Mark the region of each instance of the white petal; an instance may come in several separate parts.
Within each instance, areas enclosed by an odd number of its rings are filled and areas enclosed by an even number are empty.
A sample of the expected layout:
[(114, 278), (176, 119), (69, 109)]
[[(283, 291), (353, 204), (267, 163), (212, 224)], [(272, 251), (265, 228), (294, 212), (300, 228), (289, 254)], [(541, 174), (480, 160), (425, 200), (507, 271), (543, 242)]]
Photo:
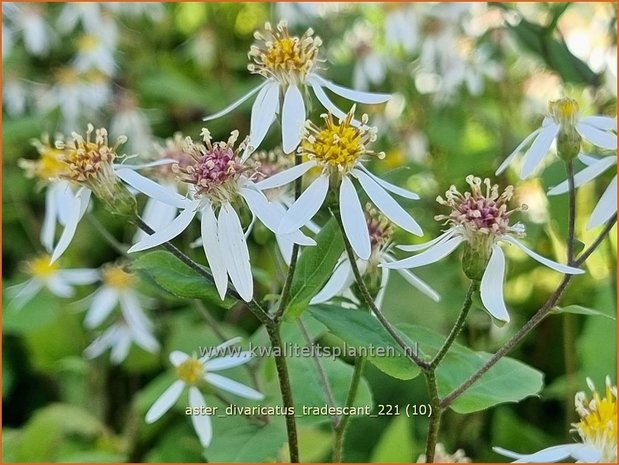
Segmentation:
[(12, 298), (11, 305), (17, 310), (21, 309), (27, 303), (40, 291), (44, 284), (39, 279), (31, 279), (22, 284), (8, 288), (7, 291)]
[(160, 346), (158, 342), (153, 335), (147, 328), (143, 327), (134, 326), (130, 326), (132, 337), (136, 344), (140, 347), (146, 351), (151, 353), (155, 353), (159, 350)]
[(206, 381), (214, 386), (244, 398), (255, 400), (261, 400), (265, 397), (263, 394), (247, 386), (215, 373), (206, 373), (205, 378)]
[(234, 367), (242, 365), (248, 363), (252, 358), (252, 352), (246, 351), (247, 352), (242, 352), (237, 355), (233, 355), (212, 359), (205, 362), (204, 367), (209, 371), (216, 371)]
[[(212, 426), (210, 416), (206, 415), (191, 415), (191, 421), (202, 446), (206, 448), (210, 445), (212, 438)], [(189, 404), (191, 408), (197, 408), (206, 407), (206, 401), (198, 389), (193, 386), (189, 388)]]
[(593, 144), (604, 149), (615, 150), (617, 149), (617, 135), (613, 133), (603, 131), (587, 124), (581, 123), (576, 123), (576, 129), (584, 138)]
[[(583, 169), (574, 176), (574, 183), (575, 187), (579, 187), (595, 178), (612, 166), (616, 164), (617, 160), (616, 157), (605, 157), (601, 159)], [(567, 179), (566, 180), (548, 191), (548, 195), (556, 195), (568, 192), (569, 187)]]
[(87, 328), (91, 329), (102, 323), (109, 315), (118, 302), (118, 296), (116, 291), (107, 287), (103, 287), (95, 293), (94, 297), (85, 317), (84, 323)]
[(512, 161), (521, 151), (541, 130), (540, 128), (534, 131), (525, 138), (512, 152), (502, 163), (496, 171), (495, 174), (498, 175), (502, 173), (509, 166)]
[(174, 192), (155, 182), (150, 179), (145, 177), (133, 170), (124, 168), (117, 170), (117, 175), (125, 182), (132, 187), (152, 198), (169, 205), (179, 208), (187, 208), (190, 201), (179, 194)]
[(492, 246), (491, 255), (481, 280), (480, 289), (481, 299), (486, 309), (493, 318), (505, 322), (509, 322), (510, 318), (505, 305), (503, 292), (505, 269), (505, 257), (500, 247), (496, 244)]
[(553, 269), (561, 273), (568, 274), (583, 274), (584, 270), (561, 264), (554, 261), (546, 258), (542, 256), (525, 246), (524, 244), (513, 237), (506, 235), (502, 237), (502, 239), (515, 245), (523, 251), (532, 258), (548, 267)]
[(282, 109), (282, 148), (285, 154), (293, 152), (299, 144), (303, 134), (306, 114), (305, 113), (305, 106), (302, 95), (299, 89), (296, 85), (290, 85), (286, 92)]
[(241, 188), (241, 194), (248, 205), (252, 213), (269, 229), (276, 233), (280, 223), (284, 212), (276, 208), (261, 191), (247, 188)]
[(340, 214), (346, 236), (356, 254), (363, 260), (368, 260), (371, 253), (371, 246), (368, 228), (364, 212), (355, 188), (352, 182), (348, 176), (343, 176), (341, 182), (339, 194), (340, 210)]
[(421, 253), (405, 259), (391, 263), (381, 264), (385, 267), (395, 269), (400, 269), (418, 267), (433, 263), (443, 258), (453, 252), (464, 239), (458, 236), (450, 239), (446, 241), (440, 242), (425, 251)]
[(250, 144), (253, 148), (257, 148), (262, 142), (272, 124), (279, 106), (279, 83), (273, 82), (261, 89), (252, 107), (250, 129)]
[(69, 217), (76, 194), (67, 181), (60, 181), (56, 183), (52, 188), (55, 194), (55, 201), (58, 217), (58, 221), (61, 225), (65, 226)]
[(493, 450), (497, 453), (517, 460), (513, 463), (544, 463), (562, 461), (571, 455), (574, 450), (578, 448), (579, 444), (565, 444), (563, 445), (559, 445), (546, 448), (532, 454), (520, 454), (498, 447), (493, 447)]
[[(388, 182), (370, 172), (366, 167), (359, 163), (359, 168), (368, 175), (376, 182), (382, 187), (386, 190), (400, 196), (408, 199), (417, 200), (420, 198), (418, 194)], [(353, 168), (353, 173), (355, 173), (359, 170)]]
[(326, 198), (329, 187), (329, 176), (322, 174), (315, 180), (308, 187), (296, 201), (291, 206), (284, 216), (278, 228), (278, 233), (285, 234), (295, 231), (310, 221), (313, 216), (317, 213)]
[(70, 244), (75, 234), (77, 227), (82, 215), (82, 207), (89, 202), (91, 191), (85, 188), (81, 188), (77, 193), (71, 206), (71, 210), (66, 224), (52, 255), (51, 260), (52, 263), (56, 261), (66, 250)]
[(617, 119), (605, 116), (587, 116), (579, 119), (579, 122), (589, 125), (601, 130), (606, 131), (617, 131)]
[(382, 309), (383, 305), (384, 297), (385, 297), (390, 275), (390, 270), (387, 268), (381, 268), (381, 278), (380, 287), (375, 299), (375, 303), (378, 309)]
[(177, 351), (172, 351), (169, 355), (169, 359), (171, 364), (175, 367), (179, 366), (185, 361), (189, 358), (190, 358), (189, 355), (181, 351), (175, 350)]
[[(149, 198), (141, 215), (143, 221), (155, 231), (158, 231), (173, 221), (178, 212), (177, 207), (164, 203), (152, 198)], [(149, 236), (145, 231), (138, 229), (134, 236), (133, 241), (138, 242)]]
[(524, 160), (520, 175), (521, 179), (525, 179), (532, 175), (535, 170), (539, 165), (544, 157), (548, 152), (553, 141), (557, 135), (559, 129), (559, 125), (551, 123), (541, 129), (541, 131), (524, 156)]
[(116, 339), (116, 335), (119, 329), (117, 325), (113, 325), (105, 331), (102, 335), (98, 337), (88, 346), (86, 348), (83, 353), (86, 358), (92, 359), (97, 357), (104, 353), (113, 344)]
[(219, 240), (218, 224), (210, 202), (202, 209), (201, 230), (201, 235), (203, 248), (210, 267), (217, 290), (221, 299), (224, 299), (227, 291), (228, 281), (228, 275), (225, 262), (222, 254), (224, 250), (221, 246)]
[(165, 227), (148, 236), (128, 249), (128, 253), (136, 252), (151, 248), (173, 239), (183, 232), (188, 226), (196, 215), (195, 211), (192, 207), (184, 210), (170, 223)]
[(361, 171), (357, 171), (356, 174), (360, 182), (362, 187), (368, 195), (372, 201), (382, 213), (394, 223), (409, 232), (422, 237), (423, 233), (419, 225), (389, 194), (367, 174)]
[[(319, 102), (334, 116), (339, 119), (345, 119), (347, 116), (347, 114), (336, 106), (329, 98), (324, 91), (321, 86), (317, 81), (313, 80), (308, 80)], [(362, 124), (359, 120), (353, 119), (351, 122), (352, 126), (357, 127), (367, 128), (367, 126)]]
[(57, 275), (48, 279), (47, 284), (47, 288), (55, 295), (59, 297), (67, 298), (73, 296), (75, 292), (72, 286), (71, 286), (62, 280), (61, 276)]
[(617, 177), (615, 176), (602, 195), (592, 213), (587, 225), (587, 229), (593, 229), (607, 222), (617, 211)]
[(184, 382), (180, 380), (177, 380), (167, 389), (162, 394), (151, 407), (146, 414), (145, 419), (146, 423), (150, 424), (156, 421), (174, 405), (180, 396), (185, 386)]
[[(398, 271), (401, 276), (410, 284), (427, 296), (436, 302), (440, 301), (440, 295), (430, 286), (424, 281), (412, 273), (405, 269), (399, 269)], [(386, 252), (383, 256), (386, 263), (394, 262), (395, 258)]]
[(255, 184), (255, 187), (260, 190), (264, 190), (283, 186), (292, 182), (303, 175), (318, 164), (314, 161), (308, 161), (276, 174), (266, 179)]
[(585, 444), (578, 444), (571, 450), (571, 456), (577, 460), (577, 463), (597, 463), (602, 462), (603, 451), (593, 445)]
[(119, 297), (122, 314), (128, 325), (134, 327), (152, 328), (152, 323), (144, 313), (135, 292), (131, 291), (124, 291), (120, 293)]
[(47, 252), (52, 252), (56, 226), (57, 213), (56, 200), (57, 196), (53, 189), (57, 186), (53, 183), (48, 189), (46, 193), (45, 204), (45, 214), (41, 229), (40, 238), (42, 244)]
[(443, 242), (450, 238), (455, 234), (456, 230), (454, 229), (450, 229), (445, 232), (434, 239), (420, 244), (401, 245), (395, 246), (400, 250), (412, 252), (415, 251), (424, 250), (440, 242)]
[(291, 240), (287, 239), (285, 235), (276, 234), (275, 236), (279, 251), (285, 263), (289, 266), (291, 262), (294, 244)]
[(95, 269), (82, 269), (79, 268), (75, 269), (67, 269), (58, 271), (58, 275), (62, 277), (62, 279), (71, 284), (80, 285), (91, 284), (95, 282), (100, 279), (100, 272)]
[(110, 357), (112, 363), (117, 364), (122, 363), (126, 358), (130, 350), (132, 340), (128, 332), (125, 328), (125, 332), (121, 333), (111, 350)]
[(207, 354), (200, 359), (201, 363), (205, 363), (214, 357), (227, 356), (228, 353), (227, 348), (242, 341), (242, 338), (238, 336), (223, 342), (207, 351)]
[(226, 203), (221, 208), (218, 219), (218, 235), (225, 265), (231, 280), (236, 290), (243, 299), (248, 302), (253, 298), (253, 280), (251, 272), (250, 258), (244, 234), (237, 214), (231, 206), (232, 205)]
[(325, 79), (318, 75), (314, 75), (316, 80), (322, 85), (326, 87), (333, 92), (349, 100), (356, 102), (368, 104), (377, 104), (384, 103), (390, 100), (392, 96), (390, 94), (365, 92), (358, 91), (341, 86)]
[(601, 159), (583, 153), (579, 153), (578, 158), (582, 163), (588, 166), (589, 166), (595, 163)]
[(267, 80), (260, 85), (253, 89), (249, 92), (222, 110), (212, 115), (203, 118), (203, 121), (209, 121), (220, 117), (230, 112), (239, 106), (258, 92), (264, 87), (268, 85), (271, 81)]
[(351, 285), (354, 280), (349, 260), (345, 258), (335, 269), (322, 289), (311, 299), (310, 304), (314, 305), (325, 302), (340, 294)]

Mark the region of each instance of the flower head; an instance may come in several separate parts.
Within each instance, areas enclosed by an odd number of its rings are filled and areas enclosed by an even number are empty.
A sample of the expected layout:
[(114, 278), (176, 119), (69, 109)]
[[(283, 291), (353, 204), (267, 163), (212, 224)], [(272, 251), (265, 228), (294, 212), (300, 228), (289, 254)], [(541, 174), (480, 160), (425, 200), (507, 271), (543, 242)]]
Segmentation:
[(36, 178), (42, 182), (47, 183), (67, 176), (69, 167), (62, 159), (62, 151), (52, 146), (50, 143), (48, 135), (43, 135), (40, 140), (35, 139), (31, 142), (35, 147), (39, 155), (39, 159), (35, 160), (19, 159), (19, 166), (25, 170), (27, 178)]
[(290, 36), (286, 21), (280, 21), (274, 29), (270, 23), (266, 23), (263, 32), (255, 31), (254, 36), (257, 42), (250, 49), (248, 56), (253, 62), (248, 65), (248, 70), (252, 73), (261, 75), (267, 78), (274, 78), (285, 84), (295, 84), (304, 83), (310, 73), (314, 68), (318, 60), (318, 53), (322, 42), (320, 38), (314, 36), (314, 32), (310, 27), (300, 36)]

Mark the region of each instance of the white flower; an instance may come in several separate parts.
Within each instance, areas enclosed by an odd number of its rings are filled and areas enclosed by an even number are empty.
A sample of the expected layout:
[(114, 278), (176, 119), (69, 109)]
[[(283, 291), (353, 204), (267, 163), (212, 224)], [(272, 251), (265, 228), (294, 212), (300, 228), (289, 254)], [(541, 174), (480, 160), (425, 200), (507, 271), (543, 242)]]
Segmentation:
[(419, 25), (418, 12), (414, 5), (406, 4), (399, 4), (391, 5), (387, 3), (384, 5), (387, 10), (384, 27), (385, 31), (385, 39), (388, 46), (395, 47), (402, 47), (403, 50), (409, 53), (413, 52), (419, 40)]
[(93, 70), (99, 71), (107, 76), (114, 76), (117, 66), (114, 57), (114, 44), (111, 44), (102, 38), (92, 34), (86, 34), (81, 37), (78, 42), (78, 50), (73, 62), (74, 68), (80, 72), (87, 72)]
[(144, 112), (137, 106), (135, 97), (127, 92), (123, 92), (119, 97), (115, 105), (115, 109), (110, 126), (110, 134), (112, 137), (124, 134), (131, 134), (131, 139), (129, 139), (125, 148), (129, 153), (138, 154), (148, 153), (153, 147), (153, 138), (150, 126), (150, 122)]
[[(360, 273), (370, 284), (366, 283), (370, 291), (376, 292), (375, 302), (378, 308), (381, 308), (389, 278), (390, 269), (384, 267), (379, 270), (379, 265), (397, 261), (390, 252), (391, 238), (394, 228), (386, 218), (368, 204), (366, 208), (366, 217), (367, 227), (371, 240), (371, 254), (368, 260), (357, 259), (356, 263)], [(347, 254), (344, 254), (337, 263), (331, 276), (324, 286), (312, 299), (310, 303), (315, 304), (326, 302), (336, 296), (346, 293), (354, 282), (355, 278)], [(405, 269), (398, 269), (399, 274), (410, 284), (434, 301), (439, 301), (440, 297), (437, 292), (426, 283)]]
[(608, 376), (606, 380), (605, 397), (602, 398), (589, 378), (587, 378), (587, 383), (593, 394), (593, 398), (589, 400), (584, 392), (577, 393), (575, 397), (575, 406), (581, 421), (572, 424), (572, 431), (577, 432), (581, 439), (580, 442), (549, 447), (532, 454), (521, 454), (498, 447), (493, 447), (494, 451), (502, 455), (515, 459), (515, 463), (543, 463), (564, 461), (569, 458), (573, 458), (579, 463), (617, 463), (617, 412), (616, 408), (617, 388), (611, 384), (611, 380)]
[(101, 3), (97, 2), (69, 2), (64, 4), (57, 20), (58, 29), (63, 33), (67, 34), (73, 32), (80, 23), (86, 32), (91, 33), (95, 33), (99, 31), (103, 17), (101, 9)]
[(3, 106), (8, 115), (12, 117), (19, 117), (25, 113), (28, 99), (28, 90), (25, 84), (25, 81), (21, 79), (13, 77), (9, 75), (10, 76), (5, 76), (2, 90), (3, 102)]
[(326, 199), (331, 182), (335, 182), (331, 189), (338, 191), (340, 213), (346, 235), (356, 254), (363, 260), (368, 260), (371, 253), (371, 243), (362, 206), (352, 180), (356, 179), (372, 201), (391, 221), (409, 232), (419, 236), (423, 234), (418, 224), (391, 196), (388, 191), (409, 199), (419, 199), (416, 194), (389, 183), (370, 173), (361, 162), (362, 157), (366, 155), (385, 156), (367, 149), (367, 144), (375, 139), (375, 129), (365, 127), (367, 115), (362, 116), (363, 127), (355, 127), (353, 123), (354, 105), (348, 115), (336, 124), (331, 114), (323, 115), (326, 124), (322, 129), (309, 122), (299, 152), (308, 157), (308, 161), (273, 176), (256, 184), (259, 189), (269, 189), (286, 185), (300, 177), (314, 167), (320, 168), (321, 173), (292, 205), (283, 217), (276, 232), (286, 234), (307, 224), (318, 211)]
[[(617, 213), (617, 176), (615, 175), (596, 205), (587, 224), (587, 229), (593, 229), (609, 221), (612, 216)], [(598, 159), (580, 154), (579, 159), (588, 166), (574, 176), (574, 186), (579, 187), (593, 180), (610, 168), (617, 165), (617, 156), (609, 156)], [(549, 190), (548, 195), (557, 195), (566, 193), (569, 189), (567, 180)]]
[(376, 38), (373, 30), (367, 23), (357, 23), (353, 28), (346, 36), (345, 41), (347, 45), (352, 51), (354, 64), (352, 81), (354, 89), (366, 90), (372, 85), (378, 85), (382, 83), (386, 77), (388, 61), (387, 56), (380, 52), (376, 46)]
[[(239, 152), (246, 148), (246, 140), (235, 150), (234, 145), (238, 137), (238, 131), (233, 131), (227, 142), (211, 143), (211, 135), (204, 128), (203, 133), (204, 144), (194, 143), (190, 138), (186, 139), (185, 151), (193, 157), (195, 163), (185, 167), (174, 165), (181, 179), (190, 184), (189, 198), (173, 194), (153, 181), (130, 170), (119, 170), (119, 177), (136, 189), (155, 199), (181, 209), (181, 213), (170, 223), (131, 247), (129, 253), (151, 248), (173, 239), (186, 229), (196, 215), (201, 214), (201, 234), (204, 251), (212, 272), (215, 284), (221, 298), (225, 297), (228, 286), (228, 275), (239, 295), (248, 302), (253, 298), (253, 282), (246, 236), (236, 209), (246, 204), (253, 216), (261, 221), (269, 229), (276, 232), (283, 213), (276, 204), (271, 203), (247, 174), (248, 167), (240, 161)], [(314, 241), (300, 232), (296, 227), (285, 233), (288, 239), (302, 245), (315, 245)]]
[(11, 287), (6, 290), (11, 299), (11, 304), (16, 309), (20, 309), (30, 301), (41, 289), (46, 288), (55, 295), (62, 298), (72, 297), (75, 293), (74, 286), (78, 285), (91, 284), (99, 279), (99, 274), (97, 270), (91, 269), (63, 269), (59, 267), (57, 263), (50, 263), (50, 257), (45, 254), (26, 263), (26, 271), (32, 277), (25, 282)]
[(113, 363), (118, 364), (122, 363), (126, 358), (133, 343), (150, 353), (156, 353), (159, 349), (159, 344), (152, 334), (152, 328), (134, 322), (130, 323), (121, 321), (111, 325), (84, 350), (84, 355), (90, 359), (98, 357), (103, 354), (106, 350), (110, 349), (110, 358)]
[(510, 215), (519, 209), (507, 211), (507, 205), (513, 194), (513, 186), (509, 186), (499, 196), (498, 185), (491, 185), (489, 178), (483, 179), (484, 189), (480, 178), (469, 176), (466, 179), (472, 190), (462, 195), (453, 185), (446, 194), (447, 201), (438, 196), (438, 202), (453, 209), (449, 216), (441, 215), (435, 219), (445, 220), (451, 227), (437, 238), (423, 244), (398, 247), (406, 251), (424, 251), (411, 257), (381, 266), (395, 269), (419, 267), (438, 261), (453, 252), (460, 244), (464, 243), (463, 269), (469, 278), (480, 282), (480, 293), (482, 302), (492, 317), (500, 321), (509, 322), (510, 318), (503, 297), (503, 284), (505, 272), (505, 256), (499, 244), (504, 243), (514, 245), (539, 262), (557, 271), (567, 274), (580, 274), (585, 271), (569, 266), (560, 264), (544, 257), (531, 250), (515, 237), (524, 235), (524, 226), (520, 224), (509, 226)]
[[(163, 416), (177, 401), (186, 387), (189, 392), (189, 405), (192, 409), (206, 407), (206, 401), (197, 386), (201, 384), (207, 384), (226, 391), (241, 397), (253, 400), (262, 400), (265, 396), (254, 389), (218, 374), (217, 371), (242, 365), (251, 361), (251, 352), (237, 352), (233, 354), (215, 358), (208, 355), (199, 359), (178, 351), (172, 351), (169, 357), (171, 363), (175, 368), (178, 379), (158, 398), (148, 411), (145, 418), (146, 423), (153, 423)], [(212, 427), (210, 417), (206, 415), (191, 415), (192, 422), (195, 430), (203, 447), (208, 447), (212, 439)], [(235, 338), (225, 342), (214, 348), (211, 353), (222, 353), (230, 346), (239, 342), (242, 338)]]
[(594, 145), (604, 149), (617, 150), (617, 140), (616, 129), (617, 125), (616, 118), (604, 116), (591, 116), (581, 117), (578, 113), (578, 105), (575, 100), (565, 98), (550, 102), (550, 115), (544, 118), (541, 128), (537, 129), (527, 136), (506, 159), (496, 171), (497, 175), (503, 172), (524, 149), (529, 147), (524, 156), (520, 176), (523, 179), (530, 177), (542, 161), (561, 130), (574, 130), (585, 139)]
[(44, 18), (45, 14), (41, 5), (33, 4), (26, 4), (18, 5), (17, 3), (9, 2), (3, 4), (3, 17), (6, 17), (12, 24), (12, 32), (21, 33), (26, 50), (31, 54), (37, 56), (43, 56), (47, 55), (55, 37), (52, 29)]
[[(285, 153), (290, 153), (296, 149), (302, 137), (306, 114), (306, 103), (301, 89), (310, 87), (318, 100), (328, 111), (339, 117), (344, 117), (345, 113), (335, 106), (324, 91), (325, 87), (331, 91), (347, 99), (361, 103), (372, 104), (384, 103), (391, 97), (387, 94), (369, 93), (357, 91), (340, 86), (321, 77), (316, 71), (319, 48), (323, 42), (319, 38), (313, 36), (313, 30), (309, 29), (300, 37), (289, 35), (286, 23), (282, 21), (277, 26), (275, 31), (268, 22), (263, 33), (257, 31), (254, 35), (260, 45), (252, 45), (248, 56), (255, 62), (247, 66), (251, 73), (258, 74), (267, 79), (263, 83), (223, 110), (205, 118), (205, 122), (225, 115), (256, 94), (256, 98), (252, 108), (250, 126), (249, 145), (255, 149), (261, 144), (277, 114), (281, 114), (282, 140), (282, 148)], [(280, 105), (280, 94), (284, 99)]]

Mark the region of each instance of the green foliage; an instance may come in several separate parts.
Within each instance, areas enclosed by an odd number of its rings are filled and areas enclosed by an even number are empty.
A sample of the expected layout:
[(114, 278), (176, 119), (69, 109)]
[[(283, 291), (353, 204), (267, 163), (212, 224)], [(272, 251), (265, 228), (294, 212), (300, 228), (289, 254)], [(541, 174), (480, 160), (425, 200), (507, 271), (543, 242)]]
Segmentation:
[(556, 307), (550, 312), (553, 314), (558, 314), (567, 313), (583, 315), (592, 316), (602, 316), (610, 319), (615, 320), (616, 318), (603, 312), (593, 309), (579, 305), (569, 305), (564, 307)]
[(370, 461), (373, 463), (411, 463), (415, 461), (417, 457), (413, 457), (414, 443), (411, 425), (411, 420), (404, 415), (396, 416), (392, 419), (382, 435), (372, 453)]

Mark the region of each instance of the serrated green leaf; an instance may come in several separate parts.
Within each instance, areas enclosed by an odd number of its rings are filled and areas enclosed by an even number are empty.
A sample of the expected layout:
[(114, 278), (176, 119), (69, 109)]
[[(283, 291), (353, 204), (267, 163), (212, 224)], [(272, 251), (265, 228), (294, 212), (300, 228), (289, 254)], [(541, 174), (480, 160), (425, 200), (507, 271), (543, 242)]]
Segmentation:
[(228, 296), (223, 302), (220, 298), (214, 284), (206, 279), (168, 251), (153, 251), (139, 256), (133, 262), (133, 268), (145, 272), (162, 288), (174, 296), (182, 298), (201, 299), (225, 308), (230, 308), (237, 302)]
[[(508, 402), (517, 402), (527, 397), (539, 394), (543, 386), (543, 373), (519, 361), (505, 356), (464, 393), (451, 404), (450, 408), (459, 413), (469, 413), (486, 409), (495, 405)], [(436, 370), (436, 374), (439, 396), (444, 397), (463, 382), (490, 358), (491, 354), (483, 352), (476, 352), (455, 342)], [(412, 325), (401, 325), (397, 327), (415, 343), (419, 344), (421, 351), (429, 355), (434, 355), (443, 344), (445, 337), (438, 334), (426, 328)]]
[(290, 299), (285, 316), (290, 319), (297, 319), (307, 307), (311, 299), (326, 283), (344, 250), (344, 242), (336, 221), (333, 217), (326, 224), (315, 238), (317, 245), (312, 247), (305, 247), (299, 257), (291, 286)]
[(367, 357), (367, 360), (389, 376), (404, 380), (411, 379), (419, 375), (420, 371), (405, 355), (403, 351), (394, 341), (377, 320), (368, 313), (363, 311), (344, 309), (335, 305), (321, 304), (322, 305), (311, 306), (309, 311), (311, 315), (323, 324), (336, 336), (355, 348), (367, 347), (382, 348), (387, 352), (392, 352), (396, 355), (392, 357), (382, 356)]
[(556, 307), (552, 309), (551, 314), (558, 314), (567, 313), (584, 315), (595, 316), (602, 316), (613, 320), (617, 319), (615, 317), (594, 309), (578, 305), (570, 305), (563, 307)]

